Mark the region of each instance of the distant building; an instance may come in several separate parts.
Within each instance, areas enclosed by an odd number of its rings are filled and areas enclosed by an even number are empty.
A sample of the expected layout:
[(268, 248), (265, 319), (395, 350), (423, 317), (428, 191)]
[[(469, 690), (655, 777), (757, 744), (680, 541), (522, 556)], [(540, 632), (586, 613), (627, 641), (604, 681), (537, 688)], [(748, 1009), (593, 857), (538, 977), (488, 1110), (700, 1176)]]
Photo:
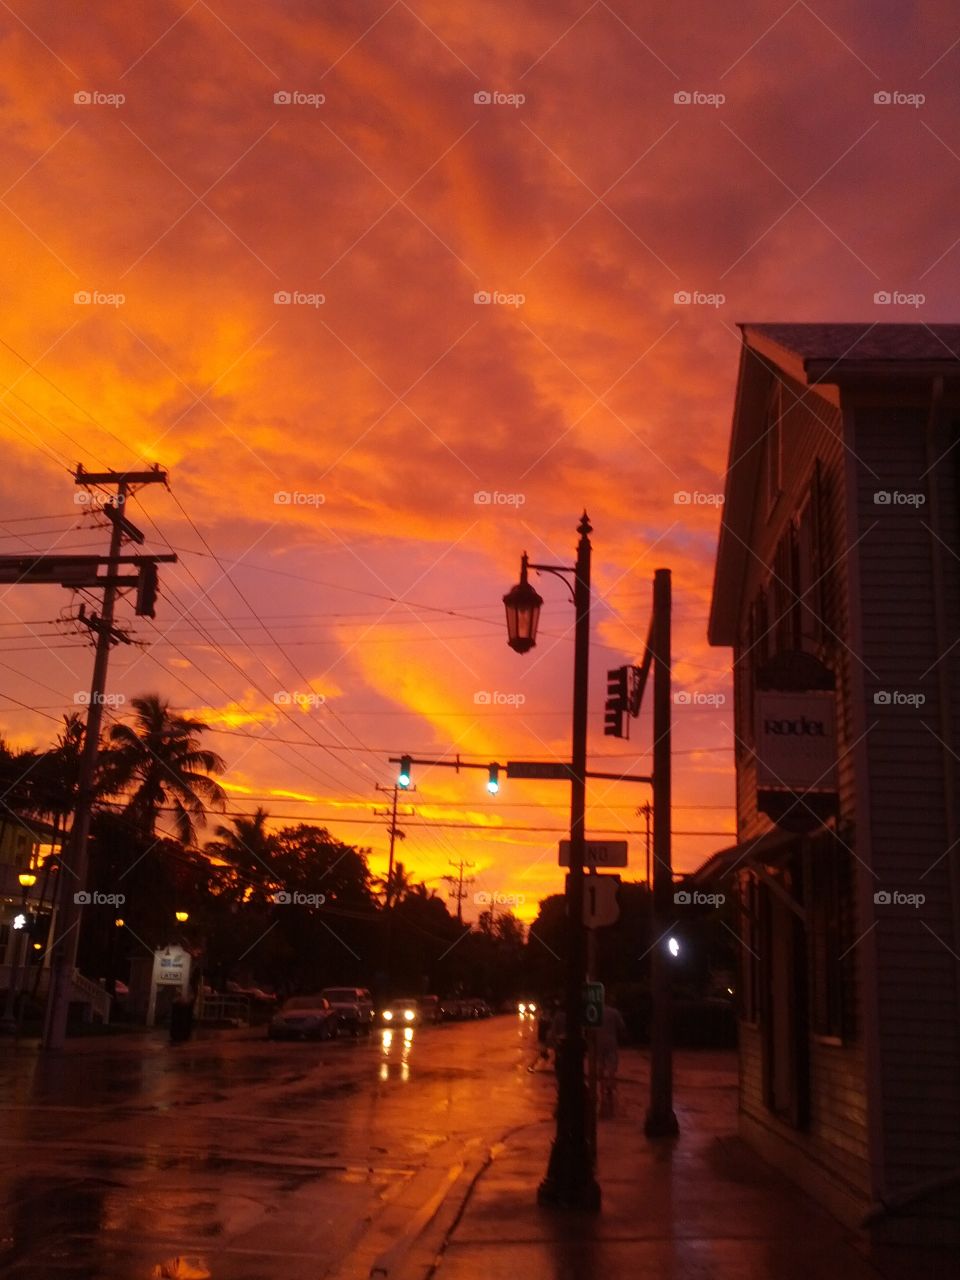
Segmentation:
[(25, 890), (18, 878), (21, 872), (36, 872), (42, 849), (47, 848), (54, 833), (47, 823), (22, 820), (6, 805), (6, 813), (0, 813), (0, 991), (7, 992), (15, 965), (25, 962), (25, 933), (14, 925), (20, 915), (36, 912), (39, 904), (41, 881), (39, 873), (36, 885)]
[(745, 324), (709, 630), (710, 643), (734, 650), (738, 844), (711, 857), (695, 878), (731, 887), (740, 903), (740, 1115), (743, 1136), (792, 1178), (850, 1223), (869, 1223), (876, 1239), (960, 1240), (960, 559), (960, 326), (895, 325)]

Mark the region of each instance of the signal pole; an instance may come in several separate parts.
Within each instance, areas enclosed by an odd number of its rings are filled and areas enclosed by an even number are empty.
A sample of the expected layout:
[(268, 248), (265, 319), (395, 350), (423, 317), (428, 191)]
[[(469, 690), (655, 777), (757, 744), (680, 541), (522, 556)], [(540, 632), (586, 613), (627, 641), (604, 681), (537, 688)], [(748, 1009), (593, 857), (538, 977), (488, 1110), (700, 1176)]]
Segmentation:
[(76, 485), (116, 485), (108, 568), (99, 618), (84, 619), (86, 625), (97, 633), (95, 656), (80, 765), (76, 805), (70, 834), (59, 863), (57, 937), (53, 945), (50, 988), (45, 1008), (42, 1048), (56, 1051), (64, 1046), (82, 916), (82, 901), (76, 898), (86, 888), (88, 868), (88, 842), (100, 740), (108, 663), (111, 646), (127, 637), (112, 626), (118, 586), (116, 572), (125, 535), (142, 542), (144, 537), (122, 515), (132, 484), (166, 483), (167, 475), (158, 469), (133, 473), (88, 473), (79, 465), (75, 474)]
[(461, 858), (458, 862), (448, 860), (450, 865), (457, 868), (457, 875), (448, 874), (441, 877), (452, 886), (456, 882), (456, 888), (451, 888), (448, 892), (449, 897), (456, 899), (457, 905), (457, 917), (458, 925), (462, 926), (463, 922), (462, 913), (462, 904), (466, 896), (464, 884), (468, 885), (474, 883), (475, 877), (464, 877), (465, 868), (473, 869), (476, 864)]
[(671, 975), (661, 935), (666, 931), (672, 906), (671, 798), (671, 575), (668, 569), (655, 570), (651, 646), (654, 671), (653, 737), (653, 936), (655, 940), (651, 956), (651, 983), (652, 1009), (650, 1063), (650, 1101), (645, 1122), (645, 1134), (649, 1137), (668, 1137), (678, 1135), (678, 1123), (673, 1108), (671, 1009)]

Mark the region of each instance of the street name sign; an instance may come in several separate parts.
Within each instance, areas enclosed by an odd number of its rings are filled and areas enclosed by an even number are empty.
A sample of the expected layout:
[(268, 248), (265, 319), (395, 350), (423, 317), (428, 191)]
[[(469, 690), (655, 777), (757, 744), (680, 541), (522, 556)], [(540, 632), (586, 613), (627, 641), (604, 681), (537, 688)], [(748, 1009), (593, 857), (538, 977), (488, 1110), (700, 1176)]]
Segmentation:
[(524, 762), (512, 761), (507, 763), (507, 777), (514, 779), (552, 779), (569, 780), (571, 776), (571, 767), (568, 763), (550, 762)]

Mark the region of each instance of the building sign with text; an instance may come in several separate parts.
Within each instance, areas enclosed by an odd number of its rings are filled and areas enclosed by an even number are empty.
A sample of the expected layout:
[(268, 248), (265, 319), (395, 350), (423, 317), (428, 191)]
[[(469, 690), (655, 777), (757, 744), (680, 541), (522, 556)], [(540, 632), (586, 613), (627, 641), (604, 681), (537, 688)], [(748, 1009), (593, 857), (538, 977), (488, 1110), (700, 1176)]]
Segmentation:
[(757, 691), (756, 757), (757, 765), (757, 786), (799, 791), (835, 789), (837, 756), (834, 693), (826, 690), (779, 691)]
[(758, 809), (783, 828), (801, 833), (812, 831), (836, 815), (837, 795), (837, 742), (835, 678), (832, 671), (811, 654), (796, 651), (774, 655), (758, 672), (755, 693), (755, 760)]

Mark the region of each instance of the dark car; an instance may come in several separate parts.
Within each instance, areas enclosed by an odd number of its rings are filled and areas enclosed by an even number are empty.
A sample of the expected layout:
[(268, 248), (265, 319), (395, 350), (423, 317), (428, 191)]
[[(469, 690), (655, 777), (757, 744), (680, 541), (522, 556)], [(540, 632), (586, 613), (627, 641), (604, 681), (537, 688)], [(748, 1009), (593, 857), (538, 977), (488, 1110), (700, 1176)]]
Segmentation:
[(272, 1040), (285, 1039), (312, 1039), (329, 1040), (335, 1038), (339, 1029), (338, 1015), (328, 1000), (320, 996), (292, 996), (272, 1018), (268, 1027), (268, 1038)]
[(419, 998), (419, 1006), (422, 1023), (439, 1023), (442, 1019), (442, 1007), (440, 997), (436, 995), (427, 995)]

